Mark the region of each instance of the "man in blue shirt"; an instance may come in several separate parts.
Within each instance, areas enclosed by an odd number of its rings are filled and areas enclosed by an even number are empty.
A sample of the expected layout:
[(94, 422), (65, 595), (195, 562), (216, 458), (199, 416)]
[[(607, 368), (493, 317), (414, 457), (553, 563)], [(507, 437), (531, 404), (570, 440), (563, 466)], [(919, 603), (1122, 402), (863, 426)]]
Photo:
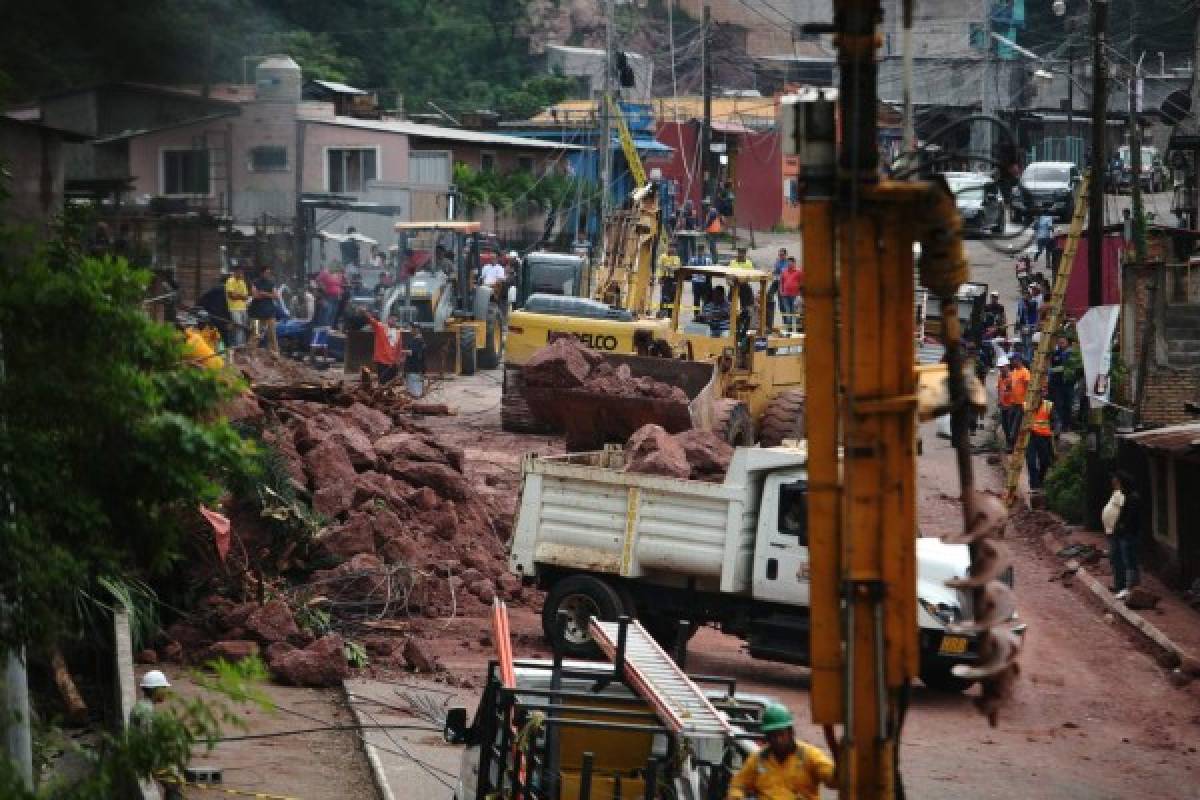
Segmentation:
[(1060, 433), (1071, 429), (1070, 421), (1072, 400), (1072, 386), (1067, 380), (1066, 370), (1071, 353), (1070, 343), (1066, 337), (1059, 336), (1056, 345), (1050, 356), (1050, 364), (1048, 382), (1048, 389), (1057, 421), (1057, 431)]
[[(776, 309), (776, 303), (779, 296), (780, 277), (788, 265), (788, 253), (786, 248), (779, 248), (777, 259), (773, 266), (773, 276), (767, 290), (766, 306), (767, 314), (767, 326), (768, 330), (774, 329), (774, 320)], [(783, 307), (783, 303), (779, 301), (779, 310), (781, 314), (786, 313)]]
[(1054, 235), (1054, 219), (1049, 210), (1045, 208), (1035, 223), (1036, 251), (1034, 262), (1041, 258), (1043, 251), (1047, 257), (1047, 266), (1053, 269)]

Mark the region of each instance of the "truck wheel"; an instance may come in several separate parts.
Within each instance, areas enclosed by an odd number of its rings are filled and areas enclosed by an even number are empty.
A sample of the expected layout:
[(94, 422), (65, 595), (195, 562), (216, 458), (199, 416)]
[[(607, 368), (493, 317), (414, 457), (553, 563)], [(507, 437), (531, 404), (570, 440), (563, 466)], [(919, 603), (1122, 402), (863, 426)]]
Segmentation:
[(477, 361), (479, 368), (488, 370), (496, 368), (500, 365), (503, 351), (503, 327), (498, 307), (492, 303), (489, 308), (485, 326), (485, 346), (478, 354)]
[(545, 599), (542, 615), (543, 634), (547, 641), (553, 644), (556, 635), (558, 614), (560, 610), (567, 612), (567, 619), (559, 645), (566, 656), (580, 658), (600, 656), (600, 652), (588, 632), (589, 620), (593, 616), (605, 621), (614, 621), (625, 612), (621, 599), (613, 588), (601, 579), (588, 575), (574, 575), (557, 582)]
[(731, 399), (725, 398), (715, 402), (714, 413), (713, 432), (722, 438), (732, 446), (752, 446), (754, 442), (754, 428), (749, 410), (745, 403)]
[(460, 357), (460, 366), (459, 375), (470, 376), (476, 374), (476, 339), (474, 327), (464, 327), (459, 331)]
[(927, 688), (933, 691), (948, 693), (960, 693), (971, 687), (976, 681), (964, 679), (953, 675), (949, 666), (930, 666), (923, 668), (919, 676)]
[(799, 439), (805, 437), (805, 394), (803, 390), (792, 389), (781, 393), (771, 400), (764, 414), (761, 425), (760, 442), (763, 447), (780, 446), (784, 439)]

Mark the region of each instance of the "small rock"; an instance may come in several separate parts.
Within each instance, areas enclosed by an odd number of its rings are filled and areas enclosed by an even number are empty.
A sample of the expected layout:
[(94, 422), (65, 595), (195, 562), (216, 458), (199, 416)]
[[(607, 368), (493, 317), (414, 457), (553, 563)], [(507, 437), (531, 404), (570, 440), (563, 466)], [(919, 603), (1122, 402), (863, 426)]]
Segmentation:
[(1161, 668), (1168, 669), (1182, 668), (1180, 656), (1176, 652), (1170, 651), (1159, 651), (1155, 657), (1156, 662)]
[(434, 657), (427, 655), (419, 641), (415, 638), (410, 637), (404, 645), (403, 656), (410, 669), (418, 672), (431, 673), (439, 670), (440, 666)]
[(327, 531), (320, 539), (321, 549), (336, 560), (345, 560), (361, 553), (375, 553), (374, 521), (371, 515), (359, 511), (350, 514), (346, 522), (342, 525)]
[(1185, 673), (1195, 678), (1200, 677), (1200, 659), (1189, 655), (1183, 656), (1180, 660), (1179, 669)]
[(1125, 603), (1127, 607), (1133, 610), (1147, 610), (1155, 608), (1160, 601), (1160, 597), (1156, 594), (1141, 587), (1133, 587), (1125, 599)]
[(1180, 688), (1186, 687), (1193, 679), (1191, 676), (1179, 669), (1173, 669), (1168, 674), (1168, 680), (1173, 687)]
[(165, 644), (161, 650), (162, 660), (174, 663), (181, 663), (183, 658), (183, 648), (179, 642), (171, 641)]
[(215, 642), (207, 651), (207, 659), (222, 659), (232, 662), (236, 662), (259, 654), (259, 643), (249, 640), (228, 640)]
[(1067, 721), (1062, 724), (1062, 728), (1073, 729), (1078, 729), (1079, 725), (1071, 721)]
[(421, 487), (411, 494), (408, 500), (420, 510), (425, 511), (431, 511), (435, 509), (439, 506), (440, 502), (436, 492), (427, 487)]
[(331, 486), (347, 486), (347, 493), (352, 499), (356, 472), (345, 449), (332, 439), (328, 439), (306, 453), (304, 457), (305, 468), (314, 489), (318, 491)]
[(425, 486), (436, 492), (438, 496), (461, 502), (467, 501), (470, 496), (468, 484), (461, 473), (449, 466), (443, 464), (420, 462), (394, 462), (389, 469), (389, 475), (415, 486)]
[(341, 417), (350, 422), (373, 440), (380, 438), (389, 432), (393, 426), (392, 420), (384, 413), (361, 403), (356, 402), (340, 412)]
[(659, 425), (648, 424), (635, 431), (626, 444), (626, 472), (655, 475), (686, 479), (691, 476), (692, 467), (688, 460), (686, 451), (678, 442)]
[(158, 653), (153, 649), (144, 649), (135, 654), (135, 661), (137, 664), (150, 665), (157, 664), (159, 661)]
[(312, 503), (315, 512), (329, 519), (335, 519), (342, 518), (349, 513), (353, 506), (355, 488), (353, 483), (340, 483), (329, 485), (319, 489), (314, 493)]

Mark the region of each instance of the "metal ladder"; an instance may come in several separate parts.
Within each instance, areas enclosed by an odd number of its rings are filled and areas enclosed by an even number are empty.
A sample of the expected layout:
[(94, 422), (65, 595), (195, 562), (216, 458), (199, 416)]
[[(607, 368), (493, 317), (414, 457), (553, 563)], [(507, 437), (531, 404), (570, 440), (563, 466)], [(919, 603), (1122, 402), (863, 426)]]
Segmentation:
[[(1039, 329), (1040, 337), (1031, 368), (1031, 379), (1026, 395), (1020, 429), (1007, 468), (1005, 502), (1010, 507), (1016, 498), (1019, 482), (1025, 461), (1024, 457), (1029, 439), (1033, 414), (1040, 405), (1042, 398), (1040, 391), (1041, 382), (1046, 375), (1050, 352), (1062, 321), (1064, 298), (1074, 265), (1076, 253), (1087, 213), (1088, 186), (1092, 178), (1090, 170), (1085, 173), (1078, 192), (1067, 241), (1048, 302), (1049, 312), (1045, 316)], [(1102, 224), (1101, 220), (1091, 224)]]
[(615, 674), (624, 676), (629, 685), (649, 702), (669, 730), (689, 738), (723, 738), (733, 733), (729, 722), (719, 713), (706, 696), (644, 629), (638, 621), (623, 617), (615, 622), (601, 621), (592, 617), (589, 628), (592, 638), (600, 648), (613, 661)]

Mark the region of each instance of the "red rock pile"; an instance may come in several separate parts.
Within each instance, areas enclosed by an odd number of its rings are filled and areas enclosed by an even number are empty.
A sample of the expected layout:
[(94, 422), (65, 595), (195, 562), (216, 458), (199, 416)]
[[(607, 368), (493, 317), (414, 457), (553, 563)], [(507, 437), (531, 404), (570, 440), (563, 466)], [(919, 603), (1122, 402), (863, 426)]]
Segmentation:
[[(344, 407), (303, 400), (277, 399), (267, 403), (272, 413), (263, 419), (263, 440), (278, 452), (299, 498), (310, 500), (312, 509), (326, 522), (310, 541), (278, 542), (263, 521), (256, 503), (235, 499), (230, 510), (236, 542), (232, 554), (246, 553), (246, 575), (281, 574), (267, 580), (276, 599), (264, 604), (238, 603), (214, 593), (190, 617), (167, 628), (159, 654), (166, 659), (198, 662), (218, 656), (233, 660), (262, 653), (276, 678), (295, 685), (329, 685), (340, 680), (347, 670), (343, 639), (328, 625), (298, 626), (299, 609), (312, 603), (329, 613), (332, 628), (350, 634), (365, 615), (415, 620), (461, 615), (484, 617), (495, 596), (518, 602), (525, 595), (521, 582), (508, 572), (505, 549), (512, 519), (495, 508), (495, 491), (471, 485), (464, 473), (465, 451), (441, 441), (406, 417), (391, 415), (355, 401)], [(212, 573), (200, 576), (227, 594), (244, 596), (254, 583), (246, 577), (241, 587), (230, 587), (228, 577)], [(411, 668), (428, 669), (430, 661), (404, 656)], [(414, 648), (385, 648), (399, 656)]]
[(658, 425), (648, 424), (639, 429), (631, 436), (626, 445), (626, 471), (630, 472), (721, 483), (723, 481), (733, 455), (733, 448), (716, 434), (707, 431), (693, 430), (671, 435)]
[(628, 365), (621, 364), (614, 367), (595, 351), (585, 347), (575, 337), (561, 336), (533, 354), (522, 369), (526, 385), (539, 388), (578, 389), (620, 397), (643, 397), (676, 401), (687, 404), (689, 399), (682, 389), (645, 376), (634, 377)]

